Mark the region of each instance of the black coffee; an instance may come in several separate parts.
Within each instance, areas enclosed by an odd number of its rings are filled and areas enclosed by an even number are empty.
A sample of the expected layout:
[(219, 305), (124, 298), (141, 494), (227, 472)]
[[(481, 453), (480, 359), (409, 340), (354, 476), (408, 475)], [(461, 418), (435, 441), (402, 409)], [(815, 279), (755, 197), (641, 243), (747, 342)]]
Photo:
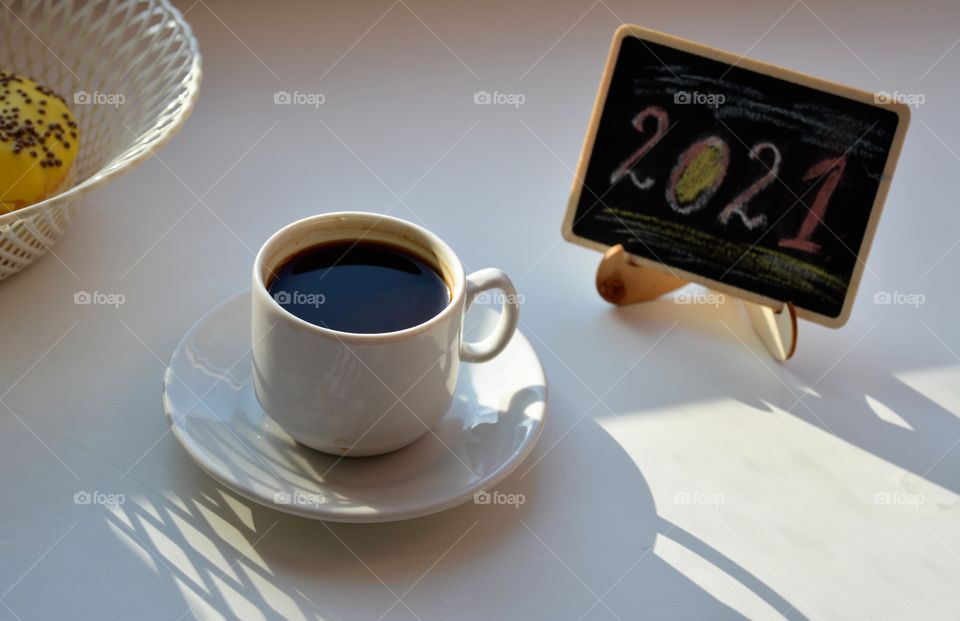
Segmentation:
[(449, 289), (440, 275), (427, 263), (402, 249), (385, 243), (353, 240), (324, 243), (307, 248), (286, 260), (268, 284), (269, 293), (286, 310), (312, 324), (344, 332), (361, 333), (381, 333), (397, 331), (418, 325), (436, 316), (450, 301)]

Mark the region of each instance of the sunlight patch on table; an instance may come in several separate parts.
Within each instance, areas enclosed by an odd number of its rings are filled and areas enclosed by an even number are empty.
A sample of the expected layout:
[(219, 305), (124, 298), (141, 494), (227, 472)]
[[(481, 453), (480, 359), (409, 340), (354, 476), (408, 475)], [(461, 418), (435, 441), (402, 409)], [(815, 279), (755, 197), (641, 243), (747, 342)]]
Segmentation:
[(198, 529), (168, 509), (170, 520), (179, 532), (187, 548), (203, 556), (204, 560), (209, 563), (222, 573), (228, 575), (235, 580), (239, 578), (227, 560), (213, 541)]
[(878, 417), (883, 421), (910, 431), (914, 431), (913, 427), (899, 415), (890, 408), (878, 400), (872, 397), (868, 393), (865, 398), (868, 405)]
[(193, 582), (195, 588), (205, 592), (204, 581), (187, 554), (181, 546), (143, 517), (139, 516), (140, 523), (149, 541), (166, 562)]
[(251, 531), (256, 531), (253, 521), (253, 516), (250, 507), (234, 497), (229, 495), (222, 490), (218, 490), (226, 505), (242, 523), (245, 527)]
[(960, 365), (946, 365), (937, 367), (894, 373), (895, 377), (911, 388), (954, 415), (960, 417)]
[(233, 547), (235, 551), (246, 559), (254, 563), (264, 570), (269, 571), (265, 562), (259, 554), (250, 545), (243, 533), (233, 525), (226, 521), (223, 517), (212, 511), (201, 503), (196, 502), (199, 513), (205, 519), (212, 530), (218, 534), (221, 540)]

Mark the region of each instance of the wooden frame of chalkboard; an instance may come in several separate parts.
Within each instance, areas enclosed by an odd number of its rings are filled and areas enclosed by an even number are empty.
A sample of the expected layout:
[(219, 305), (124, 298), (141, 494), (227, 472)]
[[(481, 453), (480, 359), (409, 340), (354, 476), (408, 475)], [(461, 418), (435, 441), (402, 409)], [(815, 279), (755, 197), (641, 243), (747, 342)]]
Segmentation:
[(776, 309), (792, 302), (798, 316), (834, 328), (847, 322), (911, 114), (905, 103), (633, 25), (623, 25), (614, 36), (579, 161), (562, 228), (564, 239), (601, 252), (622, 243), (634, 264), (702, 284), (740, 298)]

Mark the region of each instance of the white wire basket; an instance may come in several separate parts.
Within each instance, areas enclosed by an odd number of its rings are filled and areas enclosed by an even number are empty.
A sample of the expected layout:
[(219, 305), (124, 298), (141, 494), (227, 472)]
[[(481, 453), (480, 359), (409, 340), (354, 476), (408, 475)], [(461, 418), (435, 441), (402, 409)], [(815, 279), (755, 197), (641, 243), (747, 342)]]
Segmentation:
[(0, 3), (0, 68), (35, 80), (65, 98), (80, 126), (79, 152), (67, 184), (58, 193), (41, 202), (0, 216), (0, 280), (11, 276), (41, 258), (66, 232), (85, 193), (140, 163), (175, 134), (189, 116), (197, 98), (201, 76), (201, 62), (197, 41), (179, 11), (166, 0), (8, 0)]

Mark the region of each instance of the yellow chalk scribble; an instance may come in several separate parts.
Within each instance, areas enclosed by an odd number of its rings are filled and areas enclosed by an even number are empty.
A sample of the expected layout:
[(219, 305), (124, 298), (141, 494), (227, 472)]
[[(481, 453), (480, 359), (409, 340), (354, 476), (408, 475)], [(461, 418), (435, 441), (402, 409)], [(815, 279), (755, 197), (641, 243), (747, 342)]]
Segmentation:
[(692, 159), (680, 175), (675, 186), (676, 197), (679, 204), (684, 205), (692, 203), (703, 193), (712, 189), (725, 172), (726, 162), (721, 148), (715, 144), (706, 144)]

